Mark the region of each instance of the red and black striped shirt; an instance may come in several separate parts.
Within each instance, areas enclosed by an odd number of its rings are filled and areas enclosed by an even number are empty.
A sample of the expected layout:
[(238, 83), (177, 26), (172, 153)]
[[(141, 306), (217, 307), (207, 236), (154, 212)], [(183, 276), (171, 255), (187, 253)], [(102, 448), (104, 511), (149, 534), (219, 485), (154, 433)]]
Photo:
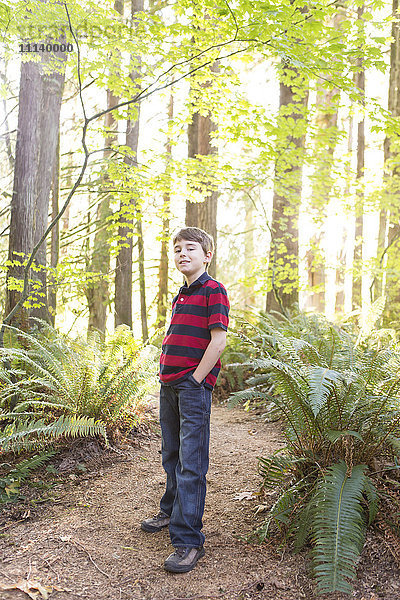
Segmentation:
[[(205, 271), (200, 277), (189, 286), (183, 285), (173, 300), (171, 323), (162, 344), (162, 351), (160, 359), (160, 381), (164, 383), (177, 383), (185, 378), (189, 372), (194, 372), (200, 361), (211, 339), (210, 329), (221, 328), (227, 330), (229, 320), (228, 316), (230, 306), (225, 287), (220, 283), (209, 276)], [(206, 378), (205, 386), (213, 389), (222, 364), (219, 359)]]

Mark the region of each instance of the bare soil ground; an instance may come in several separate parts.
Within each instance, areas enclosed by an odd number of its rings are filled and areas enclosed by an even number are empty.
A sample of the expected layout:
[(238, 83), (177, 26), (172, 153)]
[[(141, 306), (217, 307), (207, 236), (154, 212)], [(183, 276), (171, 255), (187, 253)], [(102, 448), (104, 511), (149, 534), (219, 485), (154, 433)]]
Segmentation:
[[(71, 473), (54, 495), (54, 500), (47, 502), (29, 514), (21, 515), (21, 522), (5, 520), (0, 528), (0, 588), (17, 582), (30, 581), (31, 599), (72, 600), (79, 598), (87, 600), (247, 600), (312, 600), (316, 598), (314, 585), (310, 578), (310, 564), (307, 552), (295, 556), (270, 545), (251, 545), (242, 539), (263, 516), (254, 514), (259, 501), (253, 496), (257, 489), (257, 456), (269, 454), (281, 446), (282, 441), (278, 427), (240, 409), (229, 410), (222, 405), (214, 405), (212, 412), (212, 435), (204, 527), (206, 555), (191, 573), (175, 575), (164, 572), (163, 562), (172, 550), (167, 529), (157, 534), (147, 534), (140, 530), (140, 521), (158, 511), (158, 502), (164, 486), (164, 477), (160, 457), (160, 438), (157, 432), (139, 437), (140, 442), (128, 456), (114, 455), (106, 460), (97, 458), (87, 465), (88, 471), (81, 476)], [(353, 596), (358, 600), (398, 600), (400, 596), (399, 572), (394, 561), (382, 542), (370, 536), (362, 555), (358, 570), (358, 579)], [(1, 600), (26, 600), (29, 596), (20, 590), (5, 590), (0, 592)], [(337, 600), (349, 597), (335, 595), (328, 597)]]

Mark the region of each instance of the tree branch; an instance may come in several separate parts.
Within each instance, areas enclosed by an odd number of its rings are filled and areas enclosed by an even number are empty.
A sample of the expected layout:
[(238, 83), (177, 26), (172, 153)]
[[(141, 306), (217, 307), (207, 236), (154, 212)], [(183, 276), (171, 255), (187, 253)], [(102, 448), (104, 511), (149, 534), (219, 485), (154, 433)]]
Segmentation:
[[(79, 94), (84, 120), (81, 142), (84, 153), (84, 160), (77, 178), (61, 210), (51, 222), (38, 242), (33, 249), (29, 259), (24, 268), (23, 277), (23, 290), (19, 300), (9, 314), (4, 317), (2, 326), (0, 330), (0, 348), (4, 346), (4, 336), (5, 328), (29, 296), (29, 273), (35, 257), (40, 247), (66, 210), (72, 198), (83, 178), (91, 154), (88, 150), (86, 142), (86, 136), (89, 124), (110, 112), (143, 100), (156, 92), (161, 91), (190, 76), (196, 72), (211, 64), (215, 61), (214, 57), (190, 69), (179, 77), (156, 87), (159, 81), (177, 67), (190, 63), (213, 50), (227, 46), (233, 43), (246, 41), (247, 44), (251, 43), (255, 46), (272, 45), (272, 38), (262, 41), (257, 39), (243, 40), (238, 40), (238, 26), (235, 15), (226, 0), (225, 1), (235, 25), (235, 34), (230, 40), (213, 45), (199, 52), (194, 56), (172, 65), (157, 77), (155, 81), (150, 84), (131, 99), (99, 112), (89, 117), (87, 116), (82, 93), (83, 89), (81, 77), (80, 63), (80, 46), (73, 28), (66, 2), (63, 3), (65, 8), (70, 32), (77, 46), (77, 66), (79, 90)], [(220, 61), (231, 57), (249, 50), (251, 46), (247, 46), (218, 57)], [(292, 25), (297, 25), (312, 17), (312, 13), (308, 15)], [(334, 0), (328, 6), (336, 5), (339, 0)], [(288, 27), (282, 32), (282, 36), (288, 32)], [(276, 290), (274, 289), (278, 301), (280, 300)]]

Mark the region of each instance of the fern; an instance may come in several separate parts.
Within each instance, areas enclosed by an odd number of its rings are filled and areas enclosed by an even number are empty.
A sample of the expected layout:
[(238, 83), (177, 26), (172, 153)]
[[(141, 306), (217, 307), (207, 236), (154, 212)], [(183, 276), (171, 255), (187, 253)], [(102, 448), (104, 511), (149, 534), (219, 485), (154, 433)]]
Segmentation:
[[(9, 502), (17, 499), (19, 495), (21, 483), (28, 479), (32, 472), (40, 467), (54, 456), (55, 452), (53, 451), (47, 451), (23, 460), (10, 469), (4, 474), (0, 475), (0, 504)], [(5, 466), (11, 466), (3, 463), (0, 467), (3, 471)]]
[(293, 464), (293, 457), (282, 456), (276, 453), (268, 457), (260, 457), (258, 460), (258, 471), (263, 480), (261, 485), (261, 489), (274, 488), (278, 483), (282, 484), (283, 480), (287, 479), (289, 472), (291, 475), (291, 471)]
[(293, 527), (295, 538), (295, 543), (294, 547), (296, 552), (299, 552), (307, 543), (311, 539), (312, 535), (312, 526), (315, 513), (315, 508), (311, 501), (304, 505), (303, 503), (295, 524), (295, 528)]
[(321, 409), (331, 396), (334, 388), (334, 383), (339, 381), (343, 382), (343, 374), (339, 372), (323, 367), (316, 366), (311, 368), (308, 373), (307, 380), (309, 387), (308, 400), (312, 409), (314, 416), (318, 415)]
[(121, 423), (125, 419), (128, 427), (135, 418), (139, 418), (141, 402), (150, 388), (154, 385), (156, 368), (155, 357), (156, 349), (150, 346), (142, 348), (134, 339), (130, 330), (124, 327), (118, 328), (107, 344), (103, 343), (95, 333), (90, 336), (89, 343), (69, 340), (60, 335), (51, 327), (42, 323), (42, 329), (34, 335), (22, 332), (12, 327), (8, 328), (11, 333), (24, 344), (23, 348), (17, 346), (1, 349), (0, 356), (8, 358), (12, 365), (13, 380), (6, 371), (0, 369), (0, 379), (3, 384), (0, 389), (0, 406), (7, 408), (9, 400), (17, 396), (19, 400), (13, 412), (24, 411), (28, 408), (48, 415), (52, 413), (58, 418), (62, 412), (68, 418), (86, 417), (103, 423), (111, 431), (117, 422)]
[(379, 507), (379, 495), (378, 491), (372, 482), (370, 478), (366, 477), (365, 481), (364, 492), (367, 503), (368, 509), (368, 519), (367, 526), (371, 525), (374, 521), (378, 513)]
[(0, 449), (5, 452), (11, 451), (18, 452), (23, 449), (30, 449), (43, 445), (44, 440), (55, 439), (62, 437), (69, 437), (102, 435), (107, 442), (107, 437), (104, 424), (87, 417), (74, 417), (62, 416), (50, 423), (46, 423), (44, 419), (35, 420), (15, 421), (11, 424), (5, 427), (0, 436)]
[(355, 578), (355, 565), (362, 548), (365, 537), (365, 527), (361, 502), (366, 480), (364, 473), (366, 467), (362, 465), (355, 466), (349, 476), (345, 462), (341, 462), (330, 467), (318, 487), (316, 500), (318, 507), (313, 522), (313, 532), (315, 544), (314, 557), (314, 567), (316, 575), (318, 589), (319, 593), (337, 592), (351, 593), (352, 588), (349, 582)]
[(256, 533), (260, 541), (264, 540), (270, 533), (271, 526), (274, 525), (286, 536), (291, 532), (291, 525), (298, 517), (301, 504), (299, 501), (300, 495), (304, 488), (306, 483), (306, 477), (290, 484), (286, 489), (280, 491), (278, 498), (268, 512), (268, 515), (263, 524), (256, 529)]
[(268, 512), (264, 524), (257, 530), (259, 536), (267, 536), (278, 530), (282, 536), (295, 542), (296, 549), (302, 547), (310, 538), (315, 550), (315, 571), (320, 592), (344, 591), (349, 594), (355, 571), (355, 563), (362, 546), (367, 526), (371, 525), (377, 516), (385, 488), (373, 463), (383, 460), (395, 462), (400, 453), (400, 408), (398, 396), (400, 388), (400, 351), (396, 344), (369, 346), (365, 338), (357, 337), (357, 332), (351, 324), (340, 327), (330, 323), (320, 315), (293, 314), (281, 321), (262, 313), (247, 326), (247, 337), (242, 337), (243, 345), (248, 344), (252, 354), (246, 361), (246, 368), (255, 374), (248, 378), (249, 387), (232, 395), (230, 402), (248, 402), (254, 398), (269, 414), (272, 406), (283, 422), (286, 445), (281, 454), (259, 458), (260, 489), (276, 491), (277, 499)]

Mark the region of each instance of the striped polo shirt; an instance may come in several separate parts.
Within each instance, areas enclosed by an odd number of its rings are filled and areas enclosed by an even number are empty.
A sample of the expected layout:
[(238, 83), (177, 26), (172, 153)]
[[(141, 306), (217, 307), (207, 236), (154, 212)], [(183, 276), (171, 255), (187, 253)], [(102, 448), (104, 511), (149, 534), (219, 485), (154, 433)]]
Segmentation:
[[(189, 286), (183, 285), (173, 300), (171, 322), (163, 342), (160, 360), (160, 381), (164, 383), (177, 383), (185, 379), (190, 372), (194, 372), (200, 361), (211, 339), (210, 330), (218, 327), (226, 331), (228, 326), (229, 303), (226, 290), (223, 285), (204, 272), (200, 277)], [(222, 364), (219, 359), (207, 376), (205, 384), (208, 388), (213, 389)]]

